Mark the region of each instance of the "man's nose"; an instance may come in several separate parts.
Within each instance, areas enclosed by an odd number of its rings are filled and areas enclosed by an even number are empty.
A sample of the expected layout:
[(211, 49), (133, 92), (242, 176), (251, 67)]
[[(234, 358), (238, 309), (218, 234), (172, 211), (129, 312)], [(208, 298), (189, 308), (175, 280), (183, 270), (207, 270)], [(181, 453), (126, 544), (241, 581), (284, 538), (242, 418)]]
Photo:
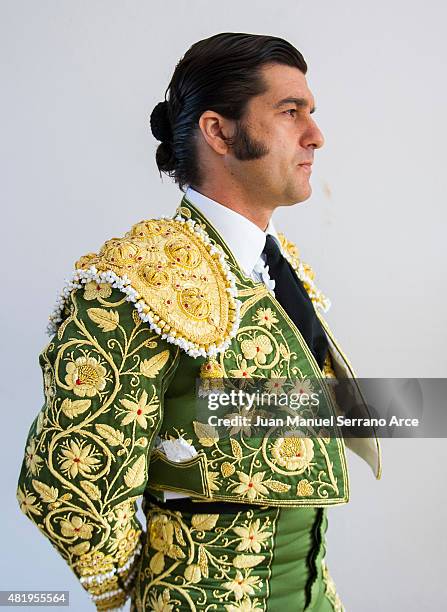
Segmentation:
[(325, 140), (323, 135), (321, 131), (315, 121), (311, 120), (311, 123), (305, 135), (306, 146), (311, 146), (316, 149), (321, 148), (324, 144)]

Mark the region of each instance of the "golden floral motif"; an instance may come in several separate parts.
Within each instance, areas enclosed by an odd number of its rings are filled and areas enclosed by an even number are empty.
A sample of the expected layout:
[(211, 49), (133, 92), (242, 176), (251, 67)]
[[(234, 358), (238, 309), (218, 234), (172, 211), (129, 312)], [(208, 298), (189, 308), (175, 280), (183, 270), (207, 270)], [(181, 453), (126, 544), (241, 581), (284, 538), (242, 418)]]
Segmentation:
[(188, 207), (184, 206), (179, 206), (176, 211), (176, 215), (177, 214), (187, 219), (190, 219), (191, 217), (191, 211)]
[(85, 521), (82, 517), (75, 515), (69, 519), (65, 519), (61, 520), (61, 533), (66, 537), (73, 538), (73, 540), (80, 539), (88, 540), (91, 539), (93, 531), (93, 526)]
[(258, 308), (255, 315), (252, 318), (253, 322), (257, 323), (260, 326), (265, 326), (269, 330), (271, 330), (272, 326), (279, 322), (274, 311), (270, 308)]
[[(159, 407), (158, 397), (155, 394), (148, 403), (148, 393), (143, 389), (138, 400), (121, 399), (120, 401), (127, 413), (121, 422), (121, 425), (127, 425), (136, 422), (144, 429), (147, 429), (147, 416), (156, 413)], [(151, 424), (153, 424), (153, 418), (151, 418)]]
[(235, 493), (243, 497), (247, 497), (249, 501), (253, 501), (256, 498), (270, 495), (268, 489), (264, 486), (263, 481), (265, 475), (265, 471), (255, 473), (251, 476), (239, 471), (237, 473), (240, 482), (233, 491)]
[(202, 257), (200, 252), (195, 245), (185, 239), (176, 237), (168, 241), (164, 246), (164, 250), (170, 261), (171, 261), (185, 268), (190, 269), (196, 268), (201, 263)]
[(141, 279), (153, 288), (160, 289), (167, 287), (171, 281), (171, 277), (169, 272), (163, 264), (159, 263), (160, 264), (144, 264), (138, 268), (138, 274)]
[(135, 512), (133, 508), (133, 504), (129, 501), (125, 501), (122, 505), (117, 507), (112, 515), (116, 522), (115, 525), (115, 529), (121, 529), (125, 527), (129, 523), (130, 519), (134, 516)]
[(34, 514), (38, 516), (42, 514), (41, 510), (40, 505), (36, 505), (37, 497), (26, 490), (22, 491), (20, 485), (17, 490), (17, 499), (19, 503), (20, 508), (23, 513), (29, 515)]
[(198, 287), (186, 287), (177, 293), (177, 302), (182, 311), (190, 317), (199, 320), (206, 320), (211, 312), (211, 306), (203, 290)]
[(315, 278), (315, 274), (310, 265), (300, 259), (298, 250), (295, 244), (287, 239), (282, 233), (278, 233), (282, 248), (290, 262), (297, 275), (300, 279), (303, 285), (314, 305), (326, 311), (330, 308), (330, 300), (316, 287), (314, 282)]
[(34, 438), (32, 438), (26, 448), (25, 455), (26, 465), (30, 472), (34, 475), (38, 474), (41, 468), (43, 461), (41, 457), (37, 455), (36, 442)]
[(241, 541), (235, 550), (242, 551), (250, 551), (258, 554), (261, 550), (261, 546), (265, 546), (265, 540), (269, 538), (273, 533), (262, 528), (260, 528), (260, 519), (256, 519), (255, 521), (251, 521), (247, 526), (238, 526), (233, 528), (233, 531), (240, 537)]
[(93, 472), (99, 469), (100, 462), (97, 457), (99, 453), (95, 450), (91, 444), (86, 444), (86, 441), (78, 441), (74, 439), (64, 441), (61, 455), (59, 455), (59, 459), (61, 471), (70, 478), (74, 478), (80, 475), (87, 478), (91, 476)]
[(79, 397), (92, 397), (105, 388), (106, 384), (106, 370), (95, 357), (85, 355), (77, 358), (73, 361), (68, 362), (66, 366), (66, 372), (65, 381), (68, 387)]
[(236, 600), (237, 601), (241, 600), (245, 595), (251, 595), (255, 594), (255, 589), (260, 588), (261, 586), (260, 578), (256, 576), (251, 576), (248, 571), (243, 574), (240, 570), (236, 570), (236, 574), (232, 580), (223, 583), (223, 587), (233, 593)]
[(256, 365), (252, 366), (248, 366), (246, 359), (242, 359), (239, 369), (230, 370), (229, 373), (230, 377), (239, 378), (250, 378), (252, 374), (256, 371), (257, 367)]
[(297, 472), (302, 472), (308, 467), (314, 456), (314, 444), (312, 439), (298, 436), (289, 436), (276, 439), (271, 452), (273, 459), (278, 465), (290, 471)]
[(112, 292), (112, 287), (107, 283), (100, 283), (93, 281), (89, 281), (91, 282), (86, 283), (84, 289), (84, 298), (89, 301), (101, 298), (105, 299), (109, 298)]
[(270, 339), (265, 334), (261, 334), (252, 339), (246, 339), (242, 341), (240, 347), (245, 358), (250, 360), (254, 359), (258, 364), (266, 364), (266, 356), (272, 352), (273, 348)]

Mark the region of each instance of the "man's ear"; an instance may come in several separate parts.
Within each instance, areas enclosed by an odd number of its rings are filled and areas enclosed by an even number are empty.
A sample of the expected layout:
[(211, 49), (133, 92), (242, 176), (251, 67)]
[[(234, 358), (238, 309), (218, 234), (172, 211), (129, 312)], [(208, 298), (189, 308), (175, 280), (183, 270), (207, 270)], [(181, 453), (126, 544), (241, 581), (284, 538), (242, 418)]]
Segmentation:
[(217, 112), (206, 110), (200, 117), (198, 124), (204, 139), (207, 143), (217, 154), (222, 155), (228, 154), (229, 146), (226, 142), (226, 139), (232, 137), (235, 129), (235, 121), (224, 118)]

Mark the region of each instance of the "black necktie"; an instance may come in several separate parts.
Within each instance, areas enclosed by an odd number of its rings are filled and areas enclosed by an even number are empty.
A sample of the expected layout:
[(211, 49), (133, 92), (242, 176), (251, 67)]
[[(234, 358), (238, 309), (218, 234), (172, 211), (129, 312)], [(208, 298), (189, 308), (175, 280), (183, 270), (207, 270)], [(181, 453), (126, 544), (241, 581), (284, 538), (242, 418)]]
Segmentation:
[(328, 347), (327, 337), (317, 316), (312, 302), (302, 283), (289, 263), (282, 254), (276, 240), (268, 233), (263, 253), (266, 257), (266, 263), (269, 267), (268, 274), (275, 282), (274, 292), (276, 298), (298, 328), (321, 369), (324, 363)]

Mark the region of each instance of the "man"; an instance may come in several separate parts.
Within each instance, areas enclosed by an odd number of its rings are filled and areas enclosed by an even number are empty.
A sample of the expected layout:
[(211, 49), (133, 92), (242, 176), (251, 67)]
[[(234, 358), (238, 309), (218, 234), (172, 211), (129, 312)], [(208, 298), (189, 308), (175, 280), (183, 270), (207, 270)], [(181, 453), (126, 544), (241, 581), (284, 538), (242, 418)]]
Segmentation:
[[(307, 67), (301, 54), (290, 43), (275, 37), (225, 32), (194, 44), (177, 66), (168, 88), (170, 97), (156, 106), (150, 118), (153, 135), (161, 141), (156, 154), (157, 167), (187, 190), (174, 216), (140, 221), (121, 238), (109, 239), (98, 252), (82, 256), (50, 319), (51, 342), (40, 355), (46, 403), (31, 426), (17, 494), (21, 508), (50, 540), (89, 591), (98, 610), (118, 609), (131, 594), (132, 610), (276, 610), (280, 609), (324, 611), (344, 609), (324, 562), (328, 506), (349, 501), (349, 483), (343, 439), (325, 430), (298, 429), (293, 436), (275, 427), (265, 427), (260, 436), (251, 436), (251, 424), (237, 423), (221, 438), (216, 427), (198, 411), (197, 379), (208, 396), (221, 381), (260, 382), (269, 390), (296, 380), (301, 395), (318, 394), (318, 410), (340, 411), (326, 385), (326, 377), (355, 376), (321, 315), (330, 303), (315, 285), (312, 269), (300, 260), (296, 246), (275, 230), (271, 217), (277, 206), (300, 203), (311, 196), (310, 177), (315, 150), (323, 146), (323, 137), (312, 116), (316, 106), (305, 77)], [(381, 471), (378, 441), (374, 438), (348, 441), (352, 449), (368, 461), (378, 479)], [(135, 516), (136, 502), (142, 495), (147, 524), (145, 533)], [(240, 416), (240, 405), (229, 416)]]

